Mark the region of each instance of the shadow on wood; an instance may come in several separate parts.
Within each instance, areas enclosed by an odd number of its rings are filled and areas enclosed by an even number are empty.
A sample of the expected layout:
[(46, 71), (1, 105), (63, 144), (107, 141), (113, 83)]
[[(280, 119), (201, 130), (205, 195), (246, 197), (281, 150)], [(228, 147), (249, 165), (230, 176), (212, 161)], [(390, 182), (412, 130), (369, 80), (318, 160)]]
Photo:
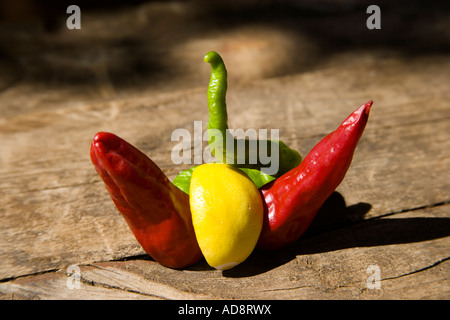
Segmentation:
[(223, 275), (227, 277), (248, 277), (263, 273), (278, 267), (294, 259), (299, 255), (306, 255), (333, 251), (347, 248), (380, 246), (424, 241), (450, 236), (450, 219), (425, 217), (396, 219), (392, 218), (379, 218), (367, 220), (362, 220), (363, 216), (370, 210), (371, 204), (363, 203), (346, 207), (344, 199), (339, 193), (335, 192), (326, 202), (311, 227), (298, 241), (286, 247), (276, 251), (265, 251), (257, 250), (243, 263), (232, 269), (224, 271)]

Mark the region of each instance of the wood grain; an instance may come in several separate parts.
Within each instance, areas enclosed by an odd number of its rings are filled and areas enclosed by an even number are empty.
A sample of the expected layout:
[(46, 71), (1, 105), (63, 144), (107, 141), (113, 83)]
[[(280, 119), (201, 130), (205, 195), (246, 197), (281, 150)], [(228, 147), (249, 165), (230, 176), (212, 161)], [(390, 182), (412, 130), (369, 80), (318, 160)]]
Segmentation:
[[(160, 266), (146, 255), (115, 208), (89, 159), (90, 142), (97, 131), (113, 132), (138, 147), (157, 163), (171, 179), (190, 164), (175, 166), (169, 154), (177, 142), (171, 141), (171, 132), (183, 127), (193, 133), (193, 121), (207, 121), (206, 88), (209, 69), (202, 62), (203, 48), (213, 44), (222, 46), (229, 57), (237, 57), (241, 46), (226, 47), (227, 37), (207, 40), (191, 39), (183, 45), (190, 70), (200, 70), (188, 81), (165, 79), (135, 87), (118, 86), (114, 77), (104, 71), (111, 61), (92, 69), (96, 81), (77, 85), (45, 85), (25, 79), (13, 82), (0, 92), (0, 222), (0, 298), (5, 299), (448, 299), (450, 295), (449, 269), (450, 111), (450, 59), (444, 55), (381, 58), (369, 52), (330, 57), (321, 68), (272, 78), (247, 81), (245, 77), (231, 80), (228, 93), (229, 123), (232, 128), (279, 129), (280, 139), (305, 155), (320, 139), (333, 130), (355, 109), (369, 100), (374, 102), (369, 121), (344, 181), (325, 204), (305, 236), (290, 246), (276, 252), (255, 251), (245, 263), (229, 271), (222, 272), (210, 269), (204, 261), (184, 270), (174, 270)], [(80, 266), (81, 288), (70, 290), (67, 286), (69, 264)], [(370, 289), (367, 285), (369, 265), (379, 266), (381, 289)], [(270, 54), (251, 68), (263, 68)], [(241, 45), (253, 33), (248, 31), (242, 32)], [(230, 68), (238, 71), (236, 65), (243, 61), (231, 59)], [(287, 47), (283, 39), (272, 53)], [(187, 66), (178, 66), (168, 72), (173, 75)], [(263, 28), (254, 45), (262, 42)], [(278, 39), (275, 33), (267, 41)]]

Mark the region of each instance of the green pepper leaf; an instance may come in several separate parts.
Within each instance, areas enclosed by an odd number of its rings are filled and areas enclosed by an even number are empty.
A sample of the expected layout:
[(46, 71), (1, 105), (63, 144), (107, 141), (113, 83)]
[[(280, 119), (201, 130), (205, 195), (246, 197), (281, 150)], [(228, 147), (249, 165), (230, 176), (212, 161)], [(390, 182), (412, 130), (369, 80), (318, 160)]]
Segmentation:
[(280, 160), (280, 164), (278, 173), (275, 175), (278, 177), (284, 174), (292, 169), (296, 167), (301, 163), (302, 159), (302, 158), (299, 152), (295, 150), (290, 148), (283, 142), (279, 140), (278, 139), (279, 149), (280, 154), (279, 156)]
[(256, 169), (244, 168), (238, 168), (241, 170), (246, 173), (249, 178), (254, 182), (257, 187), (258, 188), (259, 188), (272, 181), (276, 179), (275, 177), (264, 173), (261, 171)]
[(197, 167), (195, 165), (194, 167), (182, 171), (177, 175), (173, 181), (173, 184), (181, 190), (187, 194), (189, 194), (190, 183), (193, 170)]

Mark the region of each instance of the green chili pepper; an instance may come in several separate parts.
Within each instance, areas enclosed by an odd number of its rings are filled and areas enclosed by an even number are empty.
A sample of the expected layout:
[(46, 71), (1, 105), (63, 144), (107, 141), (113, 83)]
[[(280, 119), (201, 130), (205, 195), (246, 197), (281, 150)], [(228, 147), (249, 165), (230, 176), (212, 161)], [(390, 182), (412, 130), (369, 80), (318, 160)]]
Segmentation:
[[(228, 119), (226, 102), (227, 80), (227, 72), (223, 61), (218, 53), (211, 51), (205, 55), (204, 61), (211, 65), (211, 75), (207, 95), (209, 114), (208, 127), (208, 142), (210, 145), (212, 154), (220, 161), (235, 166), (242, 168), (249, 168), (259, 170), (265, 166), (256, 155), (259, 155), (259, 149), (252, 150), (252, 146), (261, 147), (263, 143), (267, 154), (271, 154), (272, 150), (278, 149), (278, 157), (274, 157), (279, 161), (278, 168), (278, 172), (273, 176), (278, 177), (299, 165), (302, 159), (298, 152), (289, 148), (286, 144), (278, 140), (271, 140), (263, 141), (259, 140), (255, 143), (249, 140), (236, 140), (228, 130)], [(245, 143), (245, 154), (243, 159), (238, 159), (239, 143)], [(233, 139), (234, 150), (227, 150), (227, 139)], [(218, 137), (217, 133), (221, 133)]]
[[(211, 68), (211, 75), (207, 93), (207, 97), (209, 112), (209, 116), (207, 128), (208, 130), (208, 143), (211, 144), (214, 142), (213, 136), (214, 130), (218, 130), (225, 139), (228, 127), (227, 119), (228, 120), (226, 104), (227, 78), (227, 71), (221, 57), (216, 52), (212, 51), (205, 55), (204, 61), (210, 64)], [(216, 149), (215, 147), (212, 151), (214, 157)]]
[[(204, 61), (210, 64), (211, 68), (211, 75), (207, 93), (207, 97), (209, 116), (207, 128), (208, 140), (212, 154), (219, 161), (237, 167), (246, 173), (255, 184), (259, 188), (294, 168), (298, 166), (302, 159), (298, 152), (289, 148), (286, 144), (278, 140), (257, 140), (235, 139), (228, 129), (228, 119), (226, 102), (227, 80), (227, 71), (223, 61), (218, 53), (211, 51), (205, 55)], [(179, 173), (172, 183), (188, 195), (192, 172), (195, 168), (195, 166)], [(265, 153), (273, 158), (278, 159), (278, 171), (274, 174), (268, 174), (262, 171), (267, 163), (263, 164), (258, 157), (260, 149), (257, 148), (264, 148)], [(242, 143), (245, 154), (243, 158), (238, 157), (238, 152)], [(227, 141), (233, 141), (233, 150), (227, 150)], [(272, 157), (272, 150), (278, 150), (278, 157)]]

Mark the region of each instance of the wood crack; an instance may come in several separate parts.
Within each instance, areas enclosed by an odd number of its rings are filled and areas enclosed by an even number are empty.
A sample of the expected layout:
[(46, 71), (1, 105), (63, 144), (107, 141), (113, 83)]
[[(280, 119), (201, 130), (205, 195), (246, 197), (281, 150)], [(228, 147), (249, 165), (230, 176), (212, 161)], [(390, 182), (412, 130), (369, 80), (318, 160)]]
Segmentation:
[(363, 220), (362, 221), (362, 222), (367, 221), (374, 219), (378, 219), (398, 214), (423, 210), (425, 209), (429, 209), (438, 207), (448, 205), (450, 204), (450, 201), (443, 201), (435, 203), (415, 207), (400, 209), (402, 210), (393, 211), (383, 214), (381, 214), (375, 217)]
[[(121, 287), (94, 280), (90, 280), (81, 276), (80, 281), (85, 284), (92, 286), (99, 286), (106, 289), (116, 290), (120, 290), (126, 292), (152, 297), (160, 299), (164, 299), (168, 300), (165, 297), (140, 291), (135, 289)], [(87, 266), (99, 269), (103, 271), (110, 272), (119, 275), (121, 275), (121, 273), (117, 271), (106, 268), (93, 264), (88, 264), (85, 266)]]
[(307, 288), (318, 288), (318, 286), (312, 285), (306, 285), (304, 286), (300, 286), (285, 288), (273, 288), (271, 289), (261, 290), (261, 292), (266, 292), (283, 291), (287, 291), (300, 289)]
[(95, 287), (95, 286), (100, 287), (111, 290), (118, 290), (135, 294), (143, 295), (144, 296), (151, 297), (163, 300), (169, 300), (165, 297), (161, 296), (144, 292), (137, 290), (128, 288), (124, 288), (122, 287), (109, 284), (106, 283), (93, 280), (89, 280), (85, 278), (81, 277), (80, 276), (80, 281), (85, 284)]
[(60, 271), (62, 269), (48, 269), (50, 270), (45, 270), (34, 273), (25, 274), (11, 277), (7, 277), (2, 279), (0, 279), (0, 283), (6, 283), (4, 282), (14, 281), (14, 280), (23, 278), (37, 276), (50, 273), (56, 273)]
[(381, 281), (397, 279), (407, 276), (419, 273), (420, 272), (425, 271), (437, 266), (446, 261), (450, 259), (450, 257), (446, 257), (442, 259), (435, 262), (430, 265), (424, 267), (407, 273), (396, 276), (389, 277), (380, 279)]

